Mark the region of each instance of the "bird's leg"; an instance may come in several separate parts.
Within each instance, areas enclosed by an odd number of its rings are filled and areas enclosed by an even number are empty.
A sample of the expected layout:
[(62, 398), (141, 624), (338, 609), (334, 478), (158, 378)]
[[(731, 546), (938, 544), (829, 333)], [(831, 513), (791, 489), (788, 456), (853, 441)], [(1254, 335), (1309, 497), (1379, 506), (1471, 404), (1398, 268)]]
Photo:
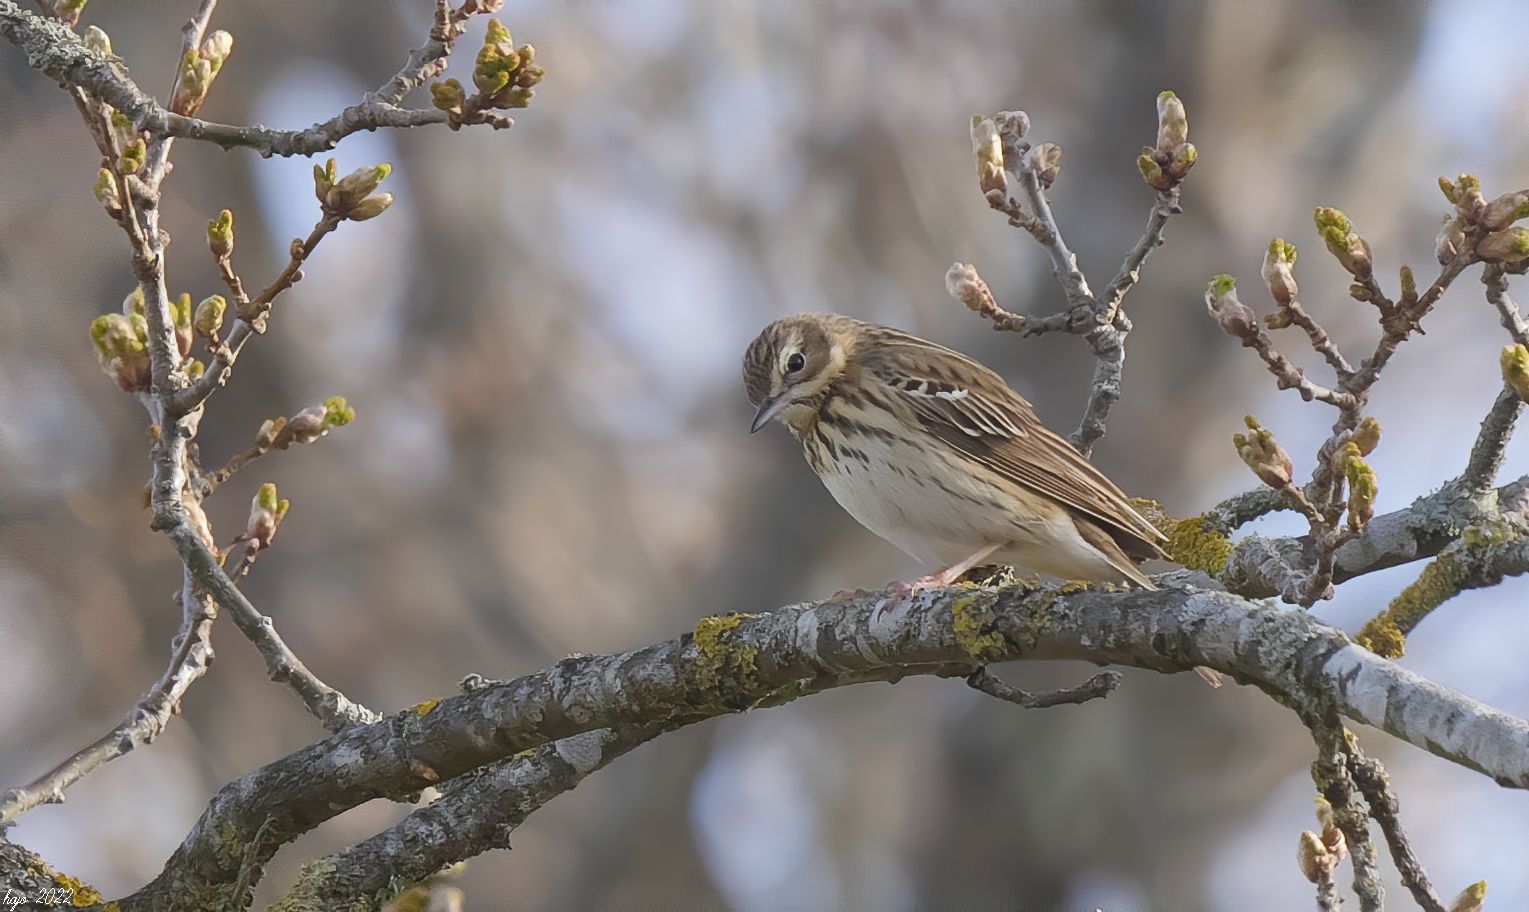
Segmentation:
[(894, 582), (888, 587), (889, 591), (898, 594), (907, 594), (924, 589), (949, 586), (970, 570), (992, 555), (1001, 546), (995, 543), (983, 547), (967, 557), (957, 562), (928, 575), (907, 581)]

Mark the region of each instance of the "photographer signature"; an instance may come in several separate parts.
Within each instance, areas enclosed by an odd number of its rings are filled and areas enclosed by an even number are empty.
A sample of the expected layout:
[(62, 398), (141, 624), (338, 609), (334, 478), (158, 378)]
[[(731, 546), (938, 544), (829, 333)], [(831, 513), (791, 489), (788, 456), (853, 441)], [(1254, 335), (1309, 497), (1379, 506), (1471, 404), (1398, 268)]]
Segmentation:
[(0, 908), (7, 912), (14, 912), (18, 907), (33, 904), (41, 906), (61, 906), (68, 907), (73, 905), (74, 893), (72, 889), (61, 887), (41, 888), (32, 894), (19, 892), (8, 888), (0, 899)]

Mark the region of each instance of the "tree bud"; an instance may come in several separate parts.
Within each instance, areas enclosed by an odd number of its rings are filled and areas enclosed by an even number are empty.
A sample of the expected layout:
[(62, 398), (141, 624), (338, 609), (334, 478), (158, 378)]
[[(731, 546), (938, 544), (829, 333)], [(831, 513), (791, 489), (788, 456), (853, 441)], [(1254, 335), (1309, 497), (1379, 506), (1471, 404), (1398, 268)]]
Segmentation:
[(998, 128), (992, 119), (974, 115), (971, 125), (971, 138), (980, 189), (984, 196), (1001, 203), (1009, 197), (1003, 150)]
[(230, 256), (234, 248), (234, 220), (232, 212), (227, 209), (223, 209), (217, 218), (208, 222), (207, 233), (209, 248), (215, 257), (221, 259)]
[(1184, 106), (1173, 91), (1162, 91), (1157, 98), (1158, 125), (1157, 150), (1165, 155), (1172, 156), (1178, 148), (1188, 142), (1188, 128), (1187, 117)]
[(1274, 299), (1281, 305), (1288, 305), (1296, 298), (1298, 291), (1292, 268), (1296, 261), (1297, 255), (1296, 247), (1280, 238), (1276, 238), (1269, 244), (1262, 266), (1262, 277)]
[(1042, 188), (1050, 188), (1058, 177), (1061, 169), (1062, 150), (1060, 146), (1052, 143), (1044, 143), (1033, 148), (1028, 154), (1028, 165), (1034, 172)]
[(1240, 302), (1236, 293), (1235, 280), (1231, 275), (1222, 274), (1213, 278), (1207, 287), (1205, 298), (1208, 313), (1230, 335), (1244, 339), (1257, 335), (1256, 316), (1252, 310)]
[(1254, 417), (1250, 415), (1245, 417), (1245, 423), (1251, 432), (1249, 435), (1237, 434), (1232, 438), (1238, 455), (1260, 480), (1270, 487), (1280, 489), (1292, 484), (1293, 464), (1288, 454), (1278, 443), (1270, 431), (1262, 427)]

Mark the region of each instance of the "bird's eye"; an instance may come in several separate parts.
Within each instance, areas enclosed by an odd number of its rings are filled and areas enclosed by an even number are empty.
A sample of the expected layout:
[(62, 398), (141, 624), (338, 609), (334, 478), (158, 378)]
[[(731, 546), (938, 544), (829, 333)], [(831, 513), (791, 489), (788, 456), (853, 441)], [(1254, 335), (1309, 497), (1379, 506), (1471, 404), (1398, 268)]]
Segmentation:
[(802, 370), (805, 364), (804, 356), (799, 351), (789, 356), (786, 363), (786, 372), (789, 374)]

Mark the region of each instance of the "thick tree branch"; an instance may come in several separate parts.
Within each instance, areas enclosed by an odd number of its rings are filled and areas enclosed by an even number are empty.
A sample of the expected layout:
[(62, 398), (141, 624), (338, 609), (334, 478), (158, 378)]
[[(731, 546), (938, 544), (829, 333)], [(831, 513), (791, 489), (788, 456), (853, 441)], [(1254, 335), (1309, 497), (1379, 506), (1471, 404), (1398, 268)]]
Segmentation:
[[(1475, 526), (1529, 533), (1529, 475), (1501, 487), (1479, 491), (1454, 482), (1398, 511), (1372, 518), (1359, 535), (1338, 548), (1334, 555), (1333, 579), (1337, 584), (1357, 576), (1436, 556), (1461, 537), (1461, 530)], [(1247, 511), (1243, 499), (1260, 508), (1265, 502), (1250, 493), (1229, 501), (1200, 516), (1164, 527), (1170, 535), (1169, 555), (1185, 566), (1205, 571), (1232, 592), (1248, 598), (1265, 598), (1278, 595), (1283, 577), (1279, 566), (1300, 567), (1313, 544), (1310, 536), (1288, 537), (1248, 536), (1233, 543), (1224, 532), (1226, 515), (1238, 519)], [(1185, 524), (1195, 524), (1189, 535), (1181, 532)]]
[(784, 701), (826, 686), (919, 673), (972, 672), (989, 662), (1013, 659), (1075, 659), (1173, 672), (1208, 665), (1300, 709), (1329, 699), (1339, 711), (1512, 787), (1529, 787), (1529, 725), (1367, 652), (1303, 612), (1279, 610), (1225, 593), (1187, 588), (1142, 592), (1064, 591), (1018, 584), (1002, 589), (937, 589), (900, 597), (876, 592), (845, 601), (793, 606), (766, 615), (705, 618), (693, 634), (628, 653), (567, 658), (551, 669), (408, 710), (376, 724), (350, 729), (257, 770), (221, 790), (158, 879), (123, 904), (124, 909), (220, 908), (238, 874), (228, 846), (245, 847), (264, 828), (267, 852), (349, 808), (377, 797), (404, 798), (421, 789), (548, 742), (604, 728), (688, 722)]

